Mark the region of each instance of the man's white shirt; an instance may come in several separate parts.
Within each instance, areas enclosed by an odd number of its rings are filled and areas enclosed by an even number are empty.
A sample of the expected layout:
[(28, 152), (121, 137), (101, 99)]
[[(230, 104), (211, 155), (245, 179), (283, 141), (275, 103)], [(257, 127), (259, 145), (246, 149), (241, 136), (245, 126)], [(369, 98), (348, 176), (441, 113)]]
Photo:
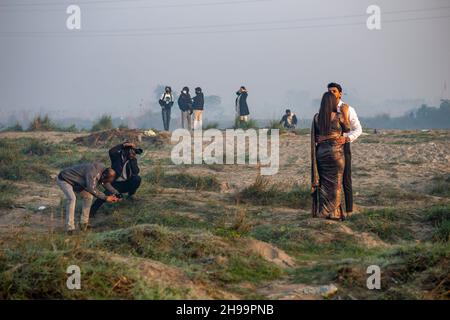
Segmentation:
[[(350, 106), (349, 107), (349, 112), (350, 128), (350, 132), (346, 133), (344, 133), (344, 136), (349, 138), (350, 142), (354, 142), (362, 133), (362, 127), (359, 120), (356, 112), (354, 108)], [(344, 103), (341, 99), (338, 105), (338, 112), (340, 112), (340, 108)]]

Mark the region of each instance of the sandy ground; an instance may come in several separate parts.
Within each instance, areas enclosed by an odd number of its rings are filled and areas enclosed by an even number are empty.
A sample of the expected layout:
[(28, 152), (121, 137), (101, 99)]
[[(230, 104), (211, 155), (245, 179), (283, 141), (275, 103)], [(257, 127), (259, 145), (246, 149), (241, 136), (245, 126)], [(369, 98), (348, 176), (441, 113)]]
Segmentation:
[[(389, 190), (396, 192), (400, 190), (421, 193), (426, 189), (432, 178), (450, 173), (450, 132), (442, 131), (430, 132), (428, 137), (424, 133), (426, 139), (420, 140), (408, 133), (397, 131), (387, 131), (380, 135), (366, 134), (352, 145), (354, 195), (357, 211), (368, 205), (363, 200), (368, 193)], [(49, 186), (36, 183), (13, 182), (23, 193), (14, 202), (14, 208), (0, 210), (0, 233), (19, 232), (29, 229), (40, 232), (63, 231), (60, 203), (62, 199), (62, 193), (55, 185)], [(168, 145), (161, 149), (147, 151), (140, 162), (161, 161), (168, 172), (186, 172), (197, 175), (213, 175), (218, 178), (222, 185), (222, 191), (218, 193), (201, 192), (173, 189), (165, 189), (161, 196), (173, 199), (188, 200), (197, 207), (207, 206), (210, 199), (224, 202), (229, 201), (231, 195), (254, 182), (258, 174), (257, 166), (237, 165), (213, 166), (176, 166), (170, 164), (171, 145)], [(310, 185), (310, 135), (297, 135), (289, 133), (281, 136), (280, 143), (280, 166), (278, 174), (268, 178), (274, 183), (282, 183), (287, 189), (290, 184)], [(258, 289), (259, 293), (273, 299), (291, 299), (322, 298), (336, 290), (332, 285), (314, 287), (278, 281), (266, 285)], [(288, 268), (295, 264), (294, 259), (272, 245), (255, 240), (249, 244), (249, 248), (275, 264)], [(320, 222), (313, 220), (298, 223), (298, 210), (286, 208), (271, 208), (267, 214), (266, 223), (291, 222), (301, 228), (305, 228)], [(0, 138), (14, 139), (24, 137), (31, 137), (53, 142), (69, 142), (84, 134), (45, 132), (33, 133), (0, 133)], [(140, 265), (141, 271), (155, 278), (164, 273), (183, 280), (187, 287), (197, 286), (177, 270), (154, 261), (148, 261)], [(357, 233), (342, 224), (338, 232), (353, 235), (368, 247), (383, 246), (383, 242), (365, 233)], [(206, 221), (208, 217), (203, 216), (200, 209), (193, 212), (180, 211), (174, 213), (200, 221)], [(207, 289), (198, 284), (197, 288), (198, 297), (208, 297)], [(231, 294), (222, 293), (217, 296), (237, 298)], [(142, 165), (143, 173), (150, 171), (150, 166)], [(100, 217), (93, 221), (99, 224), (104, 217)], [(328, 241), (328, 234), (324, 233), (322, 239)], [(429, 197), (429, 201), (433, 202), (433, 197)], [(413, 200), (409, 206), (414, 207)], [(118, 260), (124, 257), (113, 257)], [(43, 211), (38, 209), (44, 205)], [(417, 233), (424, 232), (418, 229)]]
[[(433, 177), (450, 173), (450, 134), (445, 131), (430, 132), (429, 141), (421, 142), (409, 137), (398, 138), (398, 134), (405, 134), (405, 131), (387, 131), (380, 135), (366, 134), (360, 137), (358, 141), (352, 144), (353, 182), (354, 186), (355, 204), (359, 206), (358, 195), (389, 189), (422, 192)], [(198, 175), (214, 175), (223, 184), (222, 193), (230, 194), (252, 184), (260, 172), (257, 166), (243, 165), (208, 166), (203, 165), (177, 166), (170, 164), (170, 157), (171, 145), (163, 148), (146, 152), (142, 160), (164, 161), (165, 170), (172, 172), (185, 172)], [(309, 186), (310, 180), (310, 135), (296, 135), (292, 133), (282, 134), (280, 141), (280, 166), (277, 175), (267, 177), (274, 183), (281, 183), (286, 186), (296, 184)], [(16, 186), (26, 191), (21, 197), (16, 200), (16, 209), (7, 212), (3, 211), (0, 217), (0, 229), (13, 224), (19, 217), (23, 215), (23, 211), (32, 210), (39, 213), (38, 207), (56, 208), (62, 199), (62, 193), (56, 185), (51, 187), (34, 183), (16, 182)], [(62, 142), (71, 143), (74, 138), (84, 135), (77, 133), (43, 132), (2, 132), (0, 138), (15, 139), (25, 137), (32, 137), (57, 143)], [(195, 201), (197, 196), (200, 203), (205, 201), (204, 195), (200, 196), (195, 191), (189, 195), (191, 201)], [(141, 168), (144, 173), (150, 168), (141, 164)], [(367, 143), (368, 139), (377, 139), (377, 143)], [(174, 194), (179, 194), (179, 190), (173, 190)], [(44, 218), (37, 220), (47, 223)], [(440, 138), (434, 139), (434, 134)]]

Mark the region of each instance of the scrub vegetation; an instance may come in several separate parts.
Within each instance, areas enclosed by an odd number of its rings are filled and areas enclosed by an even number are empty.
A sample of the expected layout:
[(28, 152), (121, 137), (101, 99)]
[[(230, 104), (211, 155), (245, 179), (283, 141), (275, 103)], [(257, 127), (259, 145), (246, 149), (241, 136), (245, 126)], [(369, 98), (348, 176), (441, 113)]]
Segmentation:
[[(450, 147), (450, 133), (443, 131), (426, 133), (409, 131), (363, 136), (353, 145), (355, 212), (344, 223), (310, 218), (309, 137), (306, 132), (282, 133), (280, 141), (280, 173), (272, 177), (260, 177), (257, 166), (243, 165), (200, 165), (174, 166), (170, 160), (170, 144), (166, 138), (153, 137), (159, 142), (158, 147), (143, 143), (145, 153), (139, 161), (143, 183), (134, 200), (105, 205), (91, 221), (93, 229), (68, 237), (63, 228), (63, 195), (54, 182), (57, 173), (64, 167), (97, 160), (107, 164), (110, 141), (90, 143), (88, 134), (57, 132), (46, 132), (44, 136), (36, 137), (34, 132), (0, 132), (0, 299), (224, 299), (325, 298), (320, 294), (306, 295), (316, 288), (333, 284), (339, 289), (327, 299), (449, 299), (450, 237), (449, 159), (443, 151)], [(82, 290), (68, 290), (66, 268), (77, 264), (81, 269)], [(367, 268), (376, 264), (382, 269), (381, 290), (367, 290)], [(75, 137), (86, 137), (85, 143), (74, 142)]]

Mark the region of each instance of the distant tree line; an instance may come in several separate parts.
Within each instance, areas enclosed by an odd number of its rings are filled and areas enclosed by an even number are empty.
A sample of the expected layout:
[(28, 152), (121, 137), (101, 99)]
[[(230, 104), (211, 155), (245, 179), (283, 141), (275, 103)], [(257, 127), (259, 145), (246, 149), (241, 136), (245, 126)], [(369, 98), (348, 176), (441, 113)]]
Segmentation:
[[(113, 118), (109, 115), (104, 115), (95, 120), (79, 119), (64, 119), (56, 122), (50, 119), (48, 115), (43, 116), (39, 115), (34, 118), (27, 126), (23, 127), (19, 122), (13, 123), (8, 126), (0, 126), (0, 131), (66, 131), (70, 132), (87, 131), (96, 131), (109, 130), (115, 128), (157, 128), (161, 126), (161, 118), (160, 113), (148, 109), (144, 114), (135, 115), (127, 118)], [(364, 128), (381, 129), (450, 129), (450, 99), (441, 100), (440, 107), (435, 107), (424, 105), (400, 117), (392, 117), (387, 114), (383, 114), (373, 117), (360, 117)], [(215, 122), (210, 122), (206, 127), (232, 127), (232, 118), (228, 119), (219, 113), (211, 119), (220, 119)], [(213, 110), (218, 108), (221, 104), (221, 97), (212, 95), (204, 97)], [(311, 119), (300, 119), (299, 124), (299, 128), (310, 128)], [(263, 127), (266, 126), (271, 127), (270, 120), (259, 119), (258, 124)], [(160, 91), (155, 88), (155, 94)]]
[(361, 118), (364, 127), (369, 128), (392, 129), (450, 129), (450, 100), (446, 99), (441, 101), (440, 106), (436, 107), (429, 106), (425, 104), (416, 110), (412, 111), (401, 117), (391, 117), (387, 114), (377, 116), (370, 118)]

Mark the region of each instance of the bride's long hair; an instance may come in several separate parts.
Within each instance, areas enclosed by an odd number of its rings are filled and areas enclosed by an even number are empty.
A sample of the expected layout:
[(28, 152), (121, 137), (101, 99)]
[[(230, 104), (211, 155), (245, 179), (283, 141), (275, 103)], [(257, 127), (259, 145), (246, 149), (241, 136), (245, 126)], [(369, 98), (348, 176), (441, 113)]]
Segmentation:
[(319, 130), (321, 135), (326, 135), (330, 133), (331, 129), (331, 118), (332, 112), (337, 112), (338, 101), (336, 97), (331, 92), (325, 92), (322, 98), (321, 105), (318, 117)]

